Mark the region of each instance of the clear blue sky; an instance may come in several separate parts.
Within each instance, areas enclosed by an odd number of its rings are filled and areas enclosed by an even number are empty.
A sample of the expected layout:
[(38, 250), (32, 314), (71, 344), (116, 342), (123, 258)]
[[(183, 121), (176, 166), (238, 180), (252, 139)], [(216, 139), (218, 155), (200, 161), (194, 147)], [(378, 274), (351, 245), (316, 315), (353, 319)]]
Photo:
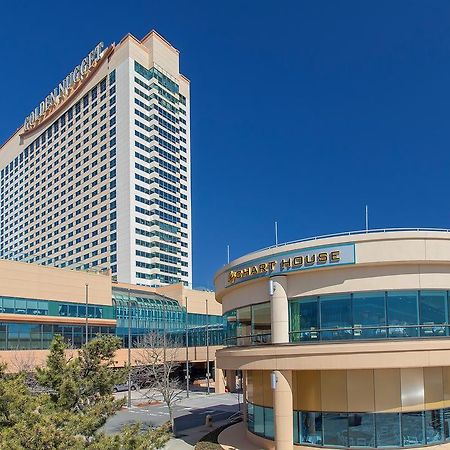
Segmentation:
[(181, 71), (191, 80), (193, 185), (194, 285), (212, 286), (212, 274), (226, 262), (226, 245), (230, 244), (232, 258), (274, 243), (273, 221), (278, 220), (280, 242), (320, 234), (364, 228), (364, 204), (369, 203), (371, 227), (450, 227), (450, 4), (449, 0), (260, 1), (170, 1), (86, 2), (31, 2), (19, 0), (4, 3), (0, 18), (1, 88), (0, 138), (2, 142), (20, 125), (27, 114), (48, 93), (98, 41), (117, 42), (128, 32), (142, 38), (150, 29), (156, 29), (181, 51)]

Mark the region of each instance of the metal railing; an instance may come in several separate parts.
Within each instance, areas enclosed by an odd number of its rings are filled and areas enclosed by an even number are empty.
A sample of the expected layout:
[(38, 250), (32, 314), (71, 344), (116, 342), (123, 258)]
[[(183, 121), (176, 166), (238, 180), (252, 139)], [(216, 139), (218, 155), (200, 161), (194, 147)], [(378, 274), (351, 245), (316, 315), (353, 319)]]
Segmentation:
[(252, 252), (250, 254), (256, 253), (267, 250), (282, 247), (289, 245), (307, 241), (311, 241), (328, 238), (358, 235), (377, 233), (400, 232), (414, 231), (415, 232), (443, 232), (450, 233), (450, 229), (442, 228), (386, 228), (382, 229), (377, 229), (359, 230), (320, 235), (300, 239), (266, 247)]

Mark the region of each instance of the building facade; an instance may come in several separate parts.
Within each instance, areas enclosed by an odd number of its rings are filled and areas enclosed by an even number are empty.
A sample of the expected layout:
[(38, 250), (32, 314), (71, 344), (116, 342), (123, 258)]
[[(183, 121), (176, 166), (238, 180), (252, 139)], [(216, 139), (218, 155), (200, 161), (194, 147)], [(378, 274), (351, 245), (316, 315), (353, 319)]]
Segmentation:
[(215, 280), (217, 300), (221, 301), (227, 321), (227, 347), (218, 352), (217, 363), (222, 370), (242, 370), (246, 413), (247, 436), (261, 448), (283, 450), (306, 447), (354, 448), (419, 447), (444, 444), (450, 440), (450, 233), (446, 231), (388, 231), (342, 235), (292, 243), (249, 254), (232, 262), (217, 273)]
[(190, 363), (205, 364), (208, 356), (213, 366), (215, 351), (223, 345), (225, 330), (221, 307), (215, 300), (213, 292), (193, 290), (180, 284), (168, 286), (169, 292), (161, 291), (157, 288), (112, 282), (110, 273), (95, 273), (14, 261), (0, 260), (0, 362), (7, 362), (9, 370), (14, 371), (24, 368), (30, 369), (43, 363), (48, 353), (48, 349), (55, 335), (61, 335), (70, 348), (76, 350), (88, 340), (103, 334), (115, 335), (121, 339), (122, 345), (115, 358), (119, 367), (127, 362), (127, 348), (132, 347), (132, 363), (137, 363), (142, 341), (148, 335), (163, 337), (155, 342), (166, 342), (167, 346), (177, 349), (177, 358), (184, 363), (187, 350)]
[(180, 282), (192, 286), (190, 130), (189, 112), (190, 108), (189, 81), (179, 72), (179, 51), (153, 30), (140, 41), (131, 35), (106, 48), (100, 42), (70, 73), (27, 117), (23, 124), (0, 149), (0, 257), (60, 267), (102, 270), (111, 270), (114, 278), (121, 282), (155, 287)]

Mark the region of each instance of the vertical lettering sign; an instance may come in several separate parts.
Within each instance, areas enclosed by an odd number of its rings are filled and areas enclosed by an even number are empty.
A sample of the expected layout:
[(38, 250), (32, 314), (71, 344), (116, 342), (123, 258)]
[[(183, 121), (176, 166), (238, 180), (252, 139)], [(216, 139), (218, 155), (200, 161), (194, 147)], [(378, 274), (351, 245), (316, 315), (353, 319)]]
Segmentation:
[(355, 264), (355, 245), (352, 243), (348, 244), (341, 244), (297, 250), (276, 254), (268, 257), (255, 259), (230, 269), (228, 273), (228, 283), (227, 287), (245, 281), (256, 278), (270, 276), (287, 274), (292, 272), (309, 269), (317, 269), (325, 267)]

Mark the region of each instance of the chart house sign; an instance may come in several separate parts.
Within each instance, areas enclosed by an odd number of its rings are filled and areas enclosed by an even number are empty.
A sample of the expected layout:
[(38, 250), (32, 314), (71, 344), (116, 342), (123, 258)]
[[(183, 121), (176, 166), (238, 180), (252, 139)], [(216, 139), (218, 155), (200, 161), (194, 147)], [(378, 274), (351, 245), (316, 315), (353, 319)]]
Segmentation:
[(315, 269), (332, 266), (354, 264), (355, 262), (355, 245), (353, 244), (346, 244), (323, 247), (310, 248), (299, 251), (284, 252), (267, 258), (254, 260), (238, 266), (233, 267), (228, 273), (228, 286), (229, 286), (255, 278), (285, 274), (296, 271), (308, 269)]
[(70, 91), (77, 83), (85, 78), (91, 69), (101, 59), (103, 52), (104, 44), (101, 42), (82, 60), (64, 80), (60, 82), (58, 86), (27, 116), (24, 123), (24, 130), (27, 131), (34, 127), (46, 114), (51, 111), (59, 104), (68, 97)]

